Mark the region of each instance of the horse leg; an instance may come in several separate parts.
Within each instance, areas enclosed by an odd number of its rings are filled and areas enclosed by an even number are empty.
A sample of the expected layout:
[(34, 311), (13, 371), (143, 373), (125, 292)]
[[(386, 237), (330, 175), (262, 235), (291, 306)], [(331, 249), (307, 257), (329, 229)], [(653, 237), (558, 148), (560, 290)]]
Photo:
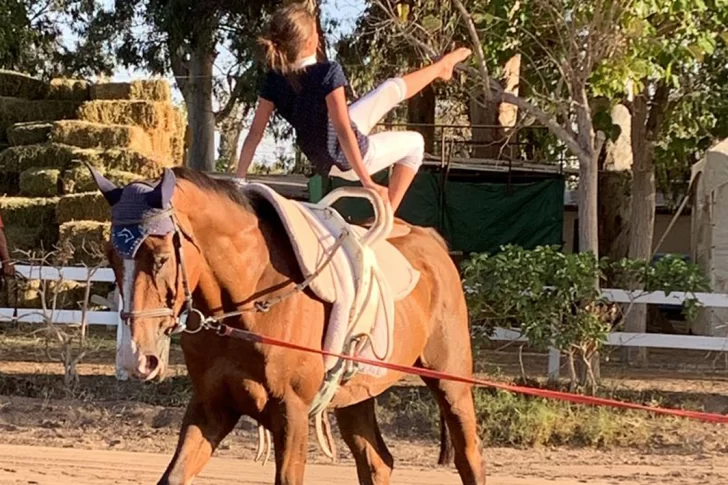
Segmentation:
[(276, 466), (276, 474), (275, 485), (303, 485), (304, 475), (308, 449), (308, 435), (309, 431), (308, 406), (295, 395), (272, 407), (270, 415), (271, 431), (273, 436)]
[(394, 461), (386, 446), (377, 423), (375, 411), (375, 399), (370, 399), (346, 408), (342, 408), (335, 411), (340, 431), (344, 440), (350, 449), (355, 459), (359, 481), (360, 485), (389, 485)]
[(209, 403), (205, 403), (193, 396), (186, 410), (176, 451), (168, 467), (157, 485), (189, 485), (195, 477), (204, 467), (223, 438), (232, 431), (240, 418), (240, 414), (227, 408), (219, 407), (213, 408)]
[(477, 424), (473, 400), (472, 390), (469, 385), (450, 381), (425, 379), (425, 382), (435, 395), (450, 433), (455, 454), (455, 464), (464, 485), (482, 485), (486, 483), (484, 466), (481, 454), (481, 448), (477, 433)]

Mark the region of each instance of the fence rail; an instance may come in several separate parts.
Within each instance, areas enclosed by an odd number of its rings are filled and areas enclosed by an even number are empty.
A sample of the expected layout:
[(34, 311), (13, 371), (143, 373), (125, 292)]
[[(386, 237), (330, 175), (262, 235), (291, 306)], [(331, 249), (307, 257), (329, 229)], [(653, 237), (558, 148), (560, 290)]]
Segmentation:
[[(728, 352), (728, 338), (722, 337), (614, 332), (609, 335), (606, 345), (625, 347), (637, 347)], [(668, 294), (661, 292), (630, 291), (619, 289), (603, 289), (602, 293), (607, 300), (617, 303), (637, 303), (667, 305), (680, 305), (687, 299), (695, 299), (705, 307), (728, 308), (728, 294), (675, 292)], [(110, 283), (115, 281), (114, 272), (108, 268), (91, 269), (80, 267), (68, 267), (64, 268), (19, 266), (15, 270), (24, 277), (33, 280), (57, 280)], [(31, 323), (43, 323), (49, 319), (57, 324), (81, 324), (83, 313), (77, 310), (57, 310), (46, 314), (39, 309), (0, 308), (0, 320), (9, 321), (14, 320)], [(129, 338), (129, 333), (121, 323), (120, 312), (122, 308), (120, 296), (117, 289), (114, 295), (114, 301), (110, 303), (112, 307), (107, 311), (86, 311), (86, 324), (91, 325), (103, 325), (117, 327), (117, 378), (123, 380), (127, 378), (126, 373), (121, 369), (118, 351), (125, 340)], [(517, 330), (498, 328), (491, 339), (501, 341), (521, 341), (525, 340)], [(549, 353), (548, 373), (550, 377), (558, 377), (560, 368), (560, 353), (552, 348)]]

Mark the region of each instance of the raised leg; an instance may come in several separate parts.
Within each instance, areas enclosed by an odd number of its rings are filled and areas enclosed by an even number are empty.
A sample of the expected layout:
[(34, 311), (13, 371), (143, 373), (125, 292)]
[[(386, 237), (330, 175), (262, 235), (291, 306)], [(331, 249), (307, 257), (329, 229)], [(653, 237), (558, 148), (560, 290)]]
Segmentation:
[(360, 485), (386, 485), (390, 483), (390, 478), (393, 467), (393, 459), (384, 442), (376, 420), (374, 399), (370, 399), (361, 403), (345, 408), (336, 410), (336, 416), (340, 431), (344, 440), (350, 449), (355, 459), (359, 481)]
[(406, 95), (406, 99), (411, 98), (438, 78), (446, 81), (452, 78), (454, 68), (459, 63), (467, 59), (472, 53), (470, 49), (464, 48), (459, 48), (447, 54), (436, 62), (419, 70), (410, 73), (402, 77), (407, 87)]
[(308, 418), (308, 407), (295, 395), (273, 407), (271, 414), (272, 432), (273, 436), (276, 465), (275, 485), (303, 485), (308, 446), (309, 423)]
[(368, 135), (385, 115), (402, 102), (414, 96), (427, 86), (437, 79), (449, 80), (452, 76), (455, 65), (469, 57), (471, 53), (470, 49), (461, 48), (450, 53), (431, 65), (397, 78), (387, 80), (378, 87), (354, 103), (349, 108), (349, 116), (363, 134)]
[(233, 429), (240, 418), (240, 414), (227, 408), (217, 407), (201, 402), (194, 395), (186, 410), (176, 451), (165, 473), (158, 483), (162, 485), (189, 485), (195, 477), (204, 467), (221, 441)]

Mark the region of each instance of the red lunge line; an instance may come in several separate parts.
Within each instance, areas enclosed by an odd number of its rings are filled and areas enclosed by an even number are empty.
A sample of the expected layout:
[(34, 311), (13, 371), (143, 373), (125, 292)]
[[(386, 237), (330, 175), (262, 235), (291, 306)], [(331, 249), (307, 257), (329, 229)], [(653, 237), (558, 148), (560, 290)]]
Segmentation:
[(658, 414), (687, 418), (716, 423), (728, 424), (728, 415), (654, 407), (633, 403), (556, 391), (511, 385), (479, 379), (459, 376), (426, 369), (390, 363), (353, 356), (349, 356), (294, 344), (270, 337), (263, 336), (222, 325), (219, 330), (220, 335), (286, 348), (293, 350), (338, 358), (349, 361), (379, 367), (406, 374), (435, 379), (459, 382), (482, 387), (488, 387), (516, 393), (589, 405), (600, 406), (646, 411)]

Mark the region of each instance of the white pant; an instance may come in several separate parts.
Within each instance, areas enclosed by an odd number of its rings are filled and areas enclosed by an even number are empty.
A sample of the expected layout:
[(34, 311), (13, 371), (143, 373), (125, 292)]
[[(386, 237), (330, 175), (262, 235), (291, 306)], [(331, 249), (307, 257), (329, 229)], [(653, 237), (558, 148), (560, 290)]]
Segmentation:
[[(400, 103), (406, 99), (406, 83), (400, 78), (394, 78), (386, 81), (377, 88), (353, 104), (349, 108), (349, 115), (361, 133), (368, 136), (369, 142), (369, 147), (363, 161), (367, 171), (371, 175), (376, 173), (394, 164), (404, 165), (416, 172), (422, 164), (424, 157), (424, 139), (420, 133), (411, 131), (383, 132), (372, 135), (368, 135), (379, 121), (390, 111)], [(352, 181), (359, 180), (353, 169), (346, 171), (342, 171), (335, 165), (330, 171), (330, 175)]]

